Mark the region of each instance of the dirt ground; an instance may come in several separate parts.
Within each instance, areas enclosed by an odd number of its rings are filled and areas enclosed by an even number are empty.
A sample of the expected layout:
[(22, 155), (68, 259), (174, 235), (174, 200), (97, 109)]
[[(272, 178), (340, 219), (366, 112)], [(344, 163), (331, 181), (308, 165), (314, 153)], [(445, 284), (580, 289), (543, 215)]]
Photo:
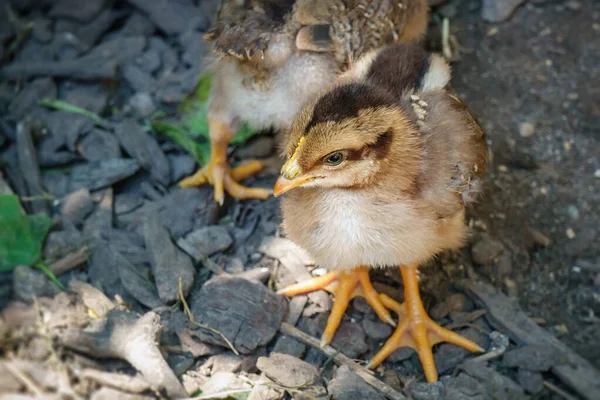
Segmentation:
[[(462, 1), (450, 25), (464, 51), (460, 61), (454, 65), (454, 86), (469, 103), (485, 128), (494, 158), (484, 199), (472, 214), (485, 222), (489, 233), (503, 242), (511, 249), (512, 263), (507, 275), (516, 285), (514, 291), (530, 316), (542, 318), (549, 329), (596, 365), (600, 367), (600, 246), (600, 177), (600, 10), (600, 3), (591, 0), (578, 2), (544, 1), (522, 6), (507, 23), (489, 24), (481, 20), (478, 2)], [(553, 240), (550, 246), (531, 249), (529, 227), (539, 231)], [(523, 132), (523, 124), (533, 124), (533, 132)]]

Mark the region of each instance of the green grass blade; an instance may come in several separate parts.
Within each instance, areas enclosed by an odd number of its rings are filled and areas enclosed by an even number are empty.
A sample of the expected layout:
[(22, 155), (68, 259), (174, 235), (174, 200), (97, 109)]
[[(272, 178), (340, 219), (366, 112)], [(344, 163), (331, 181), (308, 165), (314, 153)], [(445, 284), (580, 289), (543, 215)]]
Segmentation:
[(69, 112), (86, 116), (93, 120), (97, 125), (105, 128), (109, 128), (110, 126), (107, 121), (95, 113), (85, 109), (61, 100), (45, 98), (40, 101), (41, 105), (58, 110)]

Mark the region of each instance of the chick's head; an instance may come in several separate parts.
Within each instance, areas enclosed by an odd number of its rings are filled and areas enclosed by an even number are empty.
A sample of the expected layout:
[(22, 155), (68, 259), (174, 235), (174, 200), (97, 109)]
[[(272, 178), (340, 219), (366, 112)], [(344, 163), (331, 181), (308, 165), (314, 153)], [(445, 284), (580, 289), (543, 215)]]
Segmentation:
[[(358, 188), (373, 184), (381, 173), (392, 169), (402, 168), (403, 163), (413, 164), (415, 153), (414, 129), (396, 99), (389, 93), (363, 83), (353, 83), (336, 87), (301, 111), (292, 125), (286, 149), (287, 160), (273, 191), (276, 196), (298, 187), (347, 188)], [(396, 162), (399, 156), (405, 161)]]

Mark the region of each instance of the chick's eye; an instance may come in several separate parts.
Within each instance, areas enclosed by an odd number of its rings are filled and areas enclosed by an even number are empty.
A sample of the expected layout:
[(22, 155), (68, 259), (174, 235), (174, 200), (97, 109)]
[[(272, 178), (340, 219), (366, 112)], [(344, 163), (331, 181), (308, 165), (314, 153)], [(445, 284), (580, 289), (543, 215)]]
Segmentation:
[(341, 164), (344, 160), (344, 155), (340, 152), (335, 152), (326, 157), (324, 161), (326, 165), (335, 166)]

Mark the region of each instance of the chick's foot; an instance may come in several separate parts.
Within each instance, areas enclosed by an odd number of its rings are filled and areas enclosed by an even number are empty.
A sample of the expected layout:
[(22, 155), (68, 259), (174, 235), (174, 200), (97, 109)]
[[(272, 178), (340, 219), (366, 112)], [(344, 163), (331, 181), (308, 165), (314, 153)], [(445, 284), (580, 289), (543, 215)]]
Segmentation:
[(348, 271), (337, 271), (331, 272), (325, 275), (289, 286), (279, 291), (278, 294), (292, 296), (322, 289), (334, 294), (335, 298), (333, 307), (325, 329), (321, 339), (321, 348), (331, 343), (333, 337), (341, 322), (344, 313), (351, 299), (358, 296), (364, 297), (378, 315), (381, 320), (393, 326), (396, 326), (388, 310), (385, 308), (379, 295), (372, 286), (366, 267), (358, 267)]
[(434, 382), (438, 380), (438, 375), (433, 358), (432, 347), (440, 342), (449, 342), (473, 352), (484, 352), (482, 348), (474, 342), (454, 332), (444, 328), (433, 321), (427, 314), (423, 306), (419, 293), (417, 277), (417, 267), (401, 266), (401, 271), (405, 289), (405, 304), (400, 304), (384, 294), (380, 295), (381, 300), (385, 307), (392, 310), (400, 316), (400, 322), (394, 333), (380, 351), (371, 359), (366, 368), (372, 369), (378, 366), (399, 347), (410, 347), (416, 350), (422, 365), (428, 382)]
[(205, 183), (208, 183), (214, 186), (214, 199), (221, 205), (223, 204), (225, 191), (235, 198), (242, 199), (256, 198), (263, 199), (267, 199), (272, 193), (270, 190), (261, 188), (250, 188), (242, 186), (238, 182), (258, 172), (263, 169), (263, 163), (259, 161), (247, 161), (241, 165), (232, 169), (227, 160), (227, 151), (228, 145), (233, 135), (226, 125), (209, 119), (209, 123), (211, 146), (211, 158), (207, 165), (191, 176), (182, 180), (179, 185), (184, 188), (195, 186), (199, 186)]

